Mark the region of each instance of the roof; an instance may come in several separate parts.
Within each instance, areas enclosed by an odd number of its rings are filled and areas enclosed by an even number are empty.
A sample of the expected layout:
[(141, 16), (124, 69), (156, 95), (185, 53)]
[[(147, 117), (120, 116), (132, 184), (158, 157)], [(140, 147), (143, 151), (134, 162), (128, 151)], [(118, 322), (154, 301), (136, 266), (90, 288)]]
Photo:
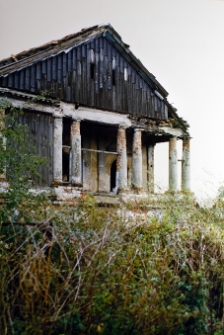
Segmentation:
[(138, 58), (136, 58), (129, 48), (129, 45), (123, 42), (120, 36), (114, 29), (110, 24), (106, 25), (98, 25), (83, 29), (81, 31), (74, 34), (68, 35), (58, 40), (54, 40), (38, 47), (33, 48), (19, 53), (8, 58), (6, 58), (0, 61), (0, 76), (7, 74), (16, 70), (22, 67), (29, 65), (38, 60), (45, 57), (56, 54), (76, 45), (89, 42), (93, 38), (97, 35), (102, 35), (108, 39), (118, 50), (124, 57), (129, 62), (133, 65), (146, 82), (148, 82), (161, 92), (164, 97), (168, 97), (168, 93), (162, 85), (157, 81), (155, 76), (147, 70)]
[(0, 61), (0, 77), (6, 75), (24, 67), (32, 65), (40, 60), (60, 53), (66, 50), (66, 53), (69, 49), (78, 45), (90, 42), (93, 39), (99, 36), (104, 36), (122, 55), (137, 71), (146, 82), (161, 94), (164, 98), (168, 107), (170, 115), (179, 121), (185, 130), (190, 126), (184, 120), (177, 115), (177, 111), (167, 100), (168, 93), (164, 88), (157, 80), (155, 76), (147, 70), (141, 62), (131, 51), (128, 44), (124, 43), (121, 37), (110, 24), (106, 25), (97, 25), (87, 28), (85, 28), (76, 33), (68, 35), (60, 39), (51, 41), (40, 46), (36, 47), (30, 49), (11, 56)]

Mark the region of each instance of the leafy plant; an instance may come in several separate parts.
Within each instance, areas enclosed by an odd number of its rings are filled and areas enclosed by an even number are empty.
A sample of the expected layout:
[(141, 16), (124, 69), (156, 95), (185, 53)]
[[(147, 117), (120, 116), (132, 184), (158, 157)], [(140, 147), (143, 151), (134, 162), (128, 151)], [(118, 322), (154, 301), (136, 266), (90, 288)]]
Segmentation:
[(35, 149), (32, 143), (32, 137), (29, 133), (28, 127), (20, 124), (18, 121), (19, 116), (24, 111), (13, 108), (6, 100), (1, 100), (0, 105), (0, 175), (4, 175), (9, 186), (6, 191), (0, 193), (5, 205), (0, 207), (0, 221), (6, 221), (10, 220), (14, 223), (19, 215), (17, 208), (18, 206), (23, 200), (28, 198), (27, 192), (30, 186), (30, 181), (33, 178), (38, 177), (37, 168), (41, 165), (46, 163), (45, 158), (35, 155)]

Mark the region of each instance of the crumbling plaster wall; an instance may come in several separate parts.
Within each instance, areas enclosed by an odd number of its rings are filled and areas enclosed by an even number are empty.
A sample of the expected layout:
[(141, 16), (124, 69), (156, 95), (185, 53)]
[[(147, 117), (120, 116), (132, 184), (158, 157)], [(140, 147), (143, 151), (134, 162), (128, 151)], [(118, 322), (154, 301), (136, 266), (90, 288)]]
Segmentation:
[(97, 152), (85, 150), (85, 149), (105, 151), (111, 151), (116, 152), (116, 134), (117, 130), (116, 127), (108, 127), (98, 126), (93, 124), (83, 123), (81, 129), (82, 141), (82, 152), (83, 180), (83, 189), (87, 191), (94, 192), (102, 192), (109, 193), (111, 185), (111, 167), (113, 163), (117, 157), (116, 155), (102, 152)]

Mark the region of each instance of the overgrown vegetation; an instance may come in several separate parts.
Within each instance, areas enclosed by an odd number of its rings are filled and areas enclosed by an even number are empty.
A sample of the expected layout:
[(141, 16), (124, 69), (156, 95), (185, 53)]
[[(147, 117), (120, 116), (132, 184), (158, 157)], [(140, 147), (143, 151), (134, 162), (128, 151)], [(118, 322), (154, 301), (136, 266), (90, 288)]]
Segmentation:
[[(0, 329), (2, 335), (64, 335), (84, 334), (123, 335), (165, 335), (219, 335), (224, 334), (223, 303), (223, 288), (224, 242), (223, 225), (224, 203), (219, 198), (212, 209), (196, 207), (192, 197), (168, 195), (158, 202), (158, 199), (125, 204), (120, 209), (98, 207), (90, 196), (70, 204), (55, 205), (45, 196), (34, 197), (24, 190), (10, 208), (7, 201), (2, 202), (0, 210)], [(19, 189), (12, 183), (16, 195)], [(4, 193), (2, 198), (7, 199), (8, 194)]]
[[(167, 210), (160, 219), (147, 215), (143, 218), (137, 215), (134, 222), (127, 228), (128, 217), (123, 216), (123, 222), (115, 209), (97, 208), (92, 198), (81, 200), (74, 208), (63, 205), (56, 209), (46, 199), (39, 202), (39, 209), (35, 201), (36, 225), (1, 225), (1, 261), (0, 265), (1, 281), (0, 297), (1, 305), (1, 326), (4, 334), (165, 334), (223, 334), (223, 266), (224, 262), (222, 222), (220, 216), (224, 208), (220, 202), (218, 214), (216, 208), (211, 211), (192, 208), (191, 212), (187, 211), (185, 220), (180, 220), (178, 203), (171, 202), (171, 209)], [(19, 209), (21, 218), (26, 217), (31, 205), (24, 204), (23, 208)], [(52, 231), (52, 239), (46, 234)]]
[(0, 210), (0, 221), (10, 221), (14, 222), (18, 220), (16, 217), (18, 213), (17, 208), (23, 199), (27, 197), (27, 191), (31, 185), (29, 181), (38, 176), (36, 168), (42, 164), (46, 164), (46, 160), (42, 157), (35, 155), (35, 150), (32, 138), (29, 133), (28, 127), (21, 125), (18, 121), (19, 116), (24, 111), (13, 108), (9, 102), (5, 99), (0, 101), (0, 177), (5, 176), (10, 186), (7, 192), (3, 193), (1, 197), (4, 201), (4, 205)]

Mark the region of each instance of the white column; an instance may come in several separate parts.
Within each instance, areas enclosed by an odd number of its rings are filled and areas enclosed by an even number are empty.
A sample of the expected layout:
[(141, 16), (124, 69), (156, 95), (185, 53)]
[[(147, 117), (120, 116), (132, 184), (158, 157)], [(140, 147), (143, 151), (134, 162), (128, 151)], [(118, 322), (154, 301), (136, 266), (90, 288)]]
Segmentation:
[(53, 183), (56, 184), (60, 184), (62, 181), (62, 137), (63, 121), (62, 117), (61, 117), (57, 115), (55, 117), (53, 114), (54, 118), (54, 130), (53, 135), (54, 141), (53, 145), (54, 147), (53, 166)]
[(182, 153), (182, 191), (190, 191), (190, 139), (185, 139), (183, 140)]
[(81, 142), (80, 125), (80, 121), (75, 121), (72, 123), (71, 130), (71, 136), (72, 164), (72, 173), (71, 171), (72, 176), (71, 178), (72, 184), (79, 185), (81, 184), (82, 178), (81, 158)]
[(118, 189), (122, 190), (123, 189), (127, 188), (127, 156), (126, 137), (126, 130), (125, 128), (120, 126), (118, 129), (117, 136), (117, 150), (118, 154), (117, 161), (117, 171)]
[(153, 193), (154, 191), (154, 149), (155, 145), (153, 144), (148, 146), (148, 186), (149, 192)]
[[(0, 111), (0, 139), (3, 150), (7, 149), (6, 148), (6, 138), (2, 136), (2, 131), (5, 127), (5, 119), (4, 121), (5, 115), (5, 110), (3, 109), (1, 110)], [(0, 182), (5, 182), (6, 180), (6, 171), (5, 167), (2, 167), (3, 169), (0, 174)]]
[[(0, 111), (0, 139), (3, 151), (4, 150), (6, 149), (6, 138), (2, 135), (2, 131), (5, 127), (5, 110), (3, 109), (1, 110)], [(9, 187), (9, 183), (7, 182), (6, 175), (6, 166), (4, 166), (4, 160), (3, 163), (2, 161), (3, 165), (1, 168), (2, 168), (0, 175), (0, 191), (2, 192), (6, 191)]]
[(138, 189), (141, 189), (142, 187), (142, 142), (141, 135), (142, 130), (140, 129), (134, 129), (133, 141), (132, 154), (132, 182), (134, 187)]
[(175, 137), (171, 138), (170, 137), (169, 146), (169, 189), (172, 191), (177, 191), (178, 187), (177, 168), (178, 170), (177, 161), (177, 147), (176, 149), (177, 138)]

